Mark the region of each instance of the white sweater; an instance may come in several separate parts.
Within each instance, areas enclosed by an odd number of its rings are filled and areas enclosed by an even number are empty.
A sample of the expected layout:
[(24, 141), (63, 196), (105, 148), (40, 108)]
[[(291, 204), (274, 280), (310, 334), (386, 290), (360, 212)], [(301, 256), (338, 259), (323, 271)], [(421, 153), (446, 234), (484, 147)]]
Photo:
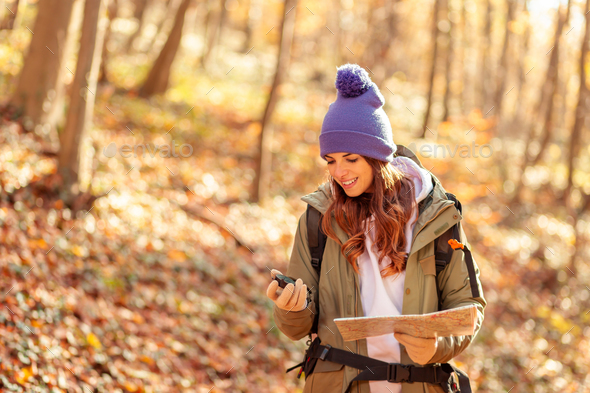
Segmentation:
[[(375, 237), (375, 228), (373, 227), (365, 240), (366, 250), (359, 258), (360, 282), (360, 289), (363, 308), (366, 316), (401, 315), (402, 311), (405, 274), (405, 270), (397, 275), (381, 278), (380, 271), (392, 261), (386, 256), (379, 266), (378, 261), (378, 255), (372, 248)], [(413, 161), (406, 157), (396, 157), (392, 163), (403, 172), (412, 176), (416, 198), (416, 204), (413, 208), (412, 217), (405, 227), (405, 234), (407, 241), (406, 252), (410, 252), (414, 226), (417, 218), (417, 204), (425, 198), (433, 188), (432, 182), (428, 171), (420, 167)], [(400, 363), (400, 345), (392, 333), (379, 336), (367, 338), (368, 356), (388, 362)], [(370, 392), (375, 393), (401, 393), (401, 383), (389, 383), (385, 381), (370, 381)], [(371, 216), (372, 223), (375, 217)]]

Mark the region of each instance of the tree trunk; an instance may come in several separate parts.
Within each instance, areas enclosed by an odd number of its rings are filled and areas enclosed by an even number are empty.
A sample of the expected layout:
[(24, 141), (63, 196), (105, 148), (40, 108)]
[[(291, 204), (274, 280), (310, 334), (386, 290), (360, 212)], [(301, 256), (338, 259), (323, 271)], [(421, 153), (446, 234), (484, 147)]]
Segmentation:
[[(568, 79), (571, 73), (566, 73), (562, 79), (561, 83), (557, 82), (556, 93), (556, 100), (555, 104), (556, 110), (554, 123), (566, 126), (566, 119), (568, 112), (568, 102), (570, 102), (569, 97), (567, 84), (568, 86)], [(565, 24), (568, 25), (571, 11), (571, 4), (568, 4), (566, 17), (565, 18)], [(571, 46), (565, 44), (564, 51), (567, 51)], [(564, 27), (565, 30), (569, 32), (570, 28)], [(564, 55), (564, 58), (567, 58), (567, 55)], [(565, 62), (568, 60), (560, 60)], [(571, 1), (568, 3), (572, 3)]]
[(185, 14), (190, 4), (191, 0), (183, 0), (176, 13), (174, 24), (166, 42), (148, 75), (142, 87), (140, 88), (139, 95), (143, 97), (148, 97), (157, 94), (164, 94), (168, 87), (170, 74), (172, 65), (180, 44), (184, 22)]
[(205, 40), (206, 44), (201, 59), (201, 64), (205, 69), (207, 64), (209, 64), (209, 60), (212, 53), (212, 50), (219, 25), (219, 20), (221, 17), (220, 0), (207, 0), (208, 8), (206, 23), (206, 31)]
[[(200, 29), (203, 23), (202, 22), (203, 8), (202, 10), (204, 4), (201, 2), (196, 2), (194, 6), (188, 8), (185, 18), (185, 22), (189, 27), (189, 33), (195, 35), (199, 35)], [(167, 2), (169, 7), (170, 2)]]
[[(378, 6), (375, 0), (367, 0), (368, 11), (367, 12), (367, 31), (366, 35), (368, 38), (366, 46), (363, 52), (363, 59), (365, 59), (366, 67), (364, 67), (373, 70), (378, 62), (378, 55), (379, 49), (378, 44), (379, 36), (383, 34), (378, 21), (375, 20), (375, 10)], [(375, 83), (380, 84), (373, 78), (375, 78), (374, 74), (367, 70)]]
[(559, 43), (563, 29), (569, 18), (571, 4), (572, 0), (568, 0), (566, 12), (565, 16), (559, 19), (558, 27), (555, 34), (554, 47), (551, 56), (552, 56), (549, 68), (551, 71), (546, 84), (550, 84), (551, 88), (547, 102), (547, 107), (545, 113), (545, 119), (543, 127), (544, 132), (541, 141), (541, 146), (537, 155), (531, 160), (531, 165), (536, 165), (541, 159), (552, 137), (554, 127), (553, 116), (554, 101), (555, 95), (559, 81), (558, 77), (559, 65)]
[(268, 197), (269, 190), (272, 158), (272, 153), (270, 149), (273, 137), (273, 131), (270, 124), (270, 120), (277, 102), (278, 101), (279, 87), (284, 76), (287, 72), (289, 67), (291, 46), (292, 46), (294, 32), (297, 0), (286, 0), (284, 4), (283, 19), (281, 29), (281, 35), (277, 63), (273, 82), (269, 97), (262, 120), (260, 137), (259, 142), (259, 152), (254, 183), (254, 188), (252, 200), (255, 203), (263, 201)]
[(483, 35), (483, 43), (481, 46), (481, 53), (478, 82), (477, 89), (478, 87), (477, 104), (483, 113), (487, 112), (488, 102), (489, 81), (491, 70), (489, 66), (488, 55), (490, 50), (491, 42), (491, 5), (490, 0), (485, 1), (486, 6), (485, 17), (485, 21)]
[[(574, 233), (573, 252), (570, 258), (568, 269), (575, 275), (577, 269), (575, 263), (579, 256), (584, 254), (582, 253), (583, 247), (581, 246), (588, 244), (589, 237), (588, 236), (588, 231), (580, 230), (581, 226), (577, 223), (589, 209), (590, 211), (590, 194), (583, 194), (582, 203), (580, 209), (575, 209), (568, 205), (568, 212), (572, 217), (572, 226), (574, 229)], [(586, 7), (586, 18), (588, 18), (588, 13), (589, 9), (587, 0)], [(586, 22), (586, 29), (587, 31), (589, 26)]]
[(108, 20), (108, 24), (104, 35), (102, 51), (101, 60), (101, 64), (99, 74), (99, 82), (101, 83), (108, 82), (108, 71), (107, 67), (108, 55), (109, 52), (107, 47), (110, 39), (112, 21), (116, 18), (118, 11), (118, 0), (110, 0), (107, 10)]
[[(506, 138), (506, 132), (514, 133), (514, 124), (515, 114), (513, 111), (513, 116), (509, 121), (507, 116), (503, 115), (502, 110), (506, 96), (510, 93), (511, 97), (520, 93), (524, 76), (520, 61), (521, 62), (525, 54), (519, 54), (515, 40), (518, 36), (511, 36), (511, 25), (514, 18), (515, 10), (521, 0), (507, 0), (507, 11), (505, 25), (505, 35), (499, 62), (497, 79), (496, 84), (497, 89), (494, 96), (494, 119), (490, 133), (502, 139)], [(515, 86), (513, 84), (505, 93), (506, 87), (506, 81), (508, 78), (508, 59), (516, 59), (516, 68), (519, 87), (513, 92)], [(499, 162), (505, 163), (509, 162), (508, 152), (507, 149), (501, 149), (496, 156)], [(499, 173), (502, 179), (510, 179), (509, 165), (499, 165)], [(520, 105), (516, 105), (516, 112)], [(528, 29), (528, 22), (525, 28)], [(526, 0), (524, 0), (525, 4), (526, 9)]]
[[(532, 163), (536, 163), (542, 155), (544, 148), (543, 144), (549, 140), (547, 135), (548, 129), (553, 127), (550, 123), (551, 119), (553, 97), (555, 92), (555, 85), (557, 81), (559, 41), (565, 22), (565, 14), (561, 11), (562, 7), (560, 6), (558, 11), (556, 28), (549, 63), (546, 74), (545, 82), (541, 90), (541, 96), (536, 106), (533, 117), (532, 123), (528, 130), (520, 173), (520, 178), (517, 184), (511, 203), (518, 203), (520, 192), (523, 186), (522, 178), (527, 167)], [(537, 123), (534, 119), (543, 113), (546, 114), (544, 123), (545, 135), (543, 138), (542, 146), (534, 158), (530, 155), (529, 148), (535, 138), (535, 130)], [(568, 9), (570, 4), (568, 0)]]
[(370, 68), (369, 72), (373, 81), (379, 86), (386, 79), (389, 74), (390, 66), (388, 57), (390, 48), (394, 46), (395, 34), (396, 30), (393, 22), (394, 16), (394, 6), (397, 1), (391, 0), (378, 10), (380, 3), (371, 4), (369, 8), (369, 23), (368, 21), (369, 31), (368, 36), (370, 37), (368, 41), (365, 58)]
[(129, 37), (125, 46), (125, 53), (131, 53), (134, 49), (134, 43), (136, 39), (140, 36), (142, 31), (145, 17), (145, 11), (147, 7), (148, 0), (134, 0), (135, 5), (134, 14), (134, 18), (137, 19), (138, 23), (137, 29), (135, 30), (133, 34)]
[[(474, 85), (470, 81), (470, 73), (466, 66), (466, 55), (470, 40), (467, 40), (468, 22), (466, 6), (465, 2), (461, 2), (461, 49), (459, 53), (460, 59), (459, 61), (462, 73), (462, 86), (459, 98), (461, 113), (465, 114), (467, 110), (471, 110), (471, 105), (467, 106), (467, 86)], [(470, 99), (469, 103), (472, 103), (472, 99)]]
[(215, 57), (215, 53), (217, 50), (217, 45), (219, 44), (224, 23), (227, 15), (227, 11), (225, 7), (225, 0), (217, 0), (218, 2), (217, 6), (213, 12), (210, 8), (210, 12), (213, 16), (209, 19), (209, 23), (207, 27), (207, 45), (202, 60), (202, 65), (206, 70), (210, 64), (211, 59)]
[(84, 1), (78, 0), (73, 4), (68, 31), (66, 38), (61, 70), (60, 70), (55, 89), (55, 94), (52, 99), (50, 109), (43, 115), (42, 122), (44, 125), (48, 125), (49, 134), (47, 139), (49, 140), (53, 151), (58, 152), (60, 144), (57, 130), (59, 126), (62, 130), (65, 122), (66, 102), (67, 94), (65, 81), (69, 76), (69, 74), (73, 74), (65, 65), (69, 59), (75, 58), (82, 24), (84, 5)]
[(398, 22), (399, 22), (396, 16), (396, 10), (397, 0), (392, 0), (387, 2), (386, 11), (387, 9), (386, 29), (386, 33), (381, 42), (382, 44), (382, 49), (384, 52), (384, 59), (388, 59), (388, 56), (392, 49), (394, 43), (397, 39), (399, 33)]
[(16, 0), (11, 3), (5, 5), (6, 13), (5, 11), (5, 16), (0, 23), (0, 30), (11, 30), (14, 28), (14, 24), (16, 17), (18, 13), (19, 0)]
[(429, 78), (429, 90), (427, 94), (427, 105), (422, 128), (422, 132), (419, 138), (425, 138), (428, 122), (429, 120), (432, 102), (432, 98), (434, 87), (434, 79), (436, 68), (436, 64), (438, 48), (437, 38), (438, 36), (438, 15), (440, 7), (440, 0), (435, 0), (434, 5), (433, 15), (431, 27), (431, 38), (433, 45), (432, 56), (432, 60)]
[(258, 13), (261, 8), (260, 1), (258, 0), (249, 0), (247, 4), (248, 14), (244, 28), (245, 38), (242, 48), (242, 53), (247, 53), (252, 47), (253, 33), (260, 19), (260, 15), (256, 13)]
[(43, 117), (53, 103), (54, 94), (60, 74), (67, 71), (62, 64), (67, 34), (74, 0), (40, 0), (38, 4), (38, 13), (33, 30), (34, 34), (20, 74), (16, 89), (12, 98), (11, 103), (21, 110), (26, 119), (24, 123), (26, 129), (30, 130), (32, 126), (43, 121)]
[(213, 46), (214, 50), (220, 46), (221, 44), (221, 39), (225, 26), (227, 19), (228, 14), (227, 9), (225, 6), (226, 0), (221, 0), (221, 14), (219, 20), (219, 24), (215, 38), (215, 42)]
[[(518, 82), (516, 88), (517, 94), (517, 98), (515, 102), (519, 103), (522, 102), (524, 81), (526, 74), (524, 69), (525, 59), (528, 53), (530, 35), (531, 31), (529, 23), (526, 23), (524, 32), (521, 39), (522, 47), (517, 51), (518, 64), (517, 68), (518, 72)], [(517, 105), (511, 125), (509, 128), (514, 129), (521, 130), (524, 119), (524, 110), (527, 107), (523, 105)], [(528, 16), (529, 12), (528, 11), (527, 0), (523, 0), (524, 8), (523, 12)]]
[[(166, 10), (162, 13), (162, 17), (157, 24), (157, 28), (156, 32), (153, 36), (150, 43), (147, 47), (149, 49), (148, 53), (156, 51), (159, 55), (160, 48), (156, 44), (159, 39), (159, 36), (165, 32), (169, 33), (173, 26), (176, 14), (180, 5), (180, 0), (168, 0), (166, 4)], [(187, 19), (188, 15), (185, 15), (185, 23)]]
[(333, 60), (334, 64), (342, 65), (342, 57), (341, 48), (345, 47), (343, 33), (340, 27), (340, 15), (342, 11), (342, 4), (340, 0), (332, 0), (330, 6), (331, 11), (326, 15), (327, 23), (324, 32), (327, 34), (321, 34), (322, 43), (327, 46), (326, 51)]
[(399, 30), (398, 23), (399, 23), (396, 12), (396, 8), (397, 0), (392, 0), (387, 2), (386, 9), (388, 7), (386, 23), (387, 30), (383, 41), (385, 52), (383, 56), (385, 65), (385, 77), (392, 75), (395, 71), (397, 67), (395, 60), (391, 57), (392, 53), (395, 53), (395, 49), (397, 45)]
[(496, 90), (494, 100), (494, 111), (496, 119), (498, 119), (494, 124), (498, 124), (502, 114), (502, 106), (505, 93), (507, 75), (508, 61), (508, 50), (510, 42), (510, 34), (511, 36), (510, 26), (514, 18), (514, 9), (516, 0), (507, 0), (507, 13), (505, 23), (505, 33), (498, 67), (496, 75)]
[(80, 163), (82, 156), (82, 145), (85, 141), (84, 136), (91, 125), (97, 85), (97, 81), (104, 34), (104, 25), (97, 23), (102, 13), (102, 0), (86, 0), (85, 4), (81, 38), (75, 75), (71, 86), (70, 101), (65, 128), (60, 140), (61, 144), (58, 161), (58, 170), (64, 181), (65, 200), (69, 200), (81, 191), (86, 191), (89, 179), (82, 180), (81, 176)]
[(590, 0), (586, 0), (585, 17), (586, 21), (584, 34), (581, 45), (579, 69), (580, 77), (580, 84), (578, 96), (578, 100), (575, 112), (575, 119), (571, 134), (569, 147), (567, 184), (563, 198), (566, 206), (570, 206), (569, 199), (570, 194), (573, 187), (573, 182), (574, 162), (579, 152), (582, 131), (584, 123), (586, 119), (586, 115), (590, 109), (587, 101), (589, 96), (586, 81), (585, 60), (588, 53), (588, 42), (590, 38), (590, 15), (588, 11), (590, 11)]
[(218, 13), (217, 14), (216, 8), (219, 4), (217, 0), (205, 0), (206, 7), (206, 12), (204, 20), (204, 29), (203, 40), (205, 43), (203, 50), (200, 56), (200, 65), (204, 68), (205, 63), (208, 57), (211, 44), (212, 36), (216, 35), (212, 31), (218, 24), (214, 23)]
[(449, 18), (450, 8), (450, 4), (449, 0), (445, 0), (445, 14), (444, 19), (448, 20), (449, 24), (449, 30), (445, 35), (447, 39), (446, 47), (445, 76), (445, 91), (443, 101), (444, 112), (443, 115), (443, 121), (447, 121), (449, 117), (450, 113), (449, 105), (450, 107), (451, 89), (452, 74), (453, 54), (454, 49), (452, 36), (453, 22)]

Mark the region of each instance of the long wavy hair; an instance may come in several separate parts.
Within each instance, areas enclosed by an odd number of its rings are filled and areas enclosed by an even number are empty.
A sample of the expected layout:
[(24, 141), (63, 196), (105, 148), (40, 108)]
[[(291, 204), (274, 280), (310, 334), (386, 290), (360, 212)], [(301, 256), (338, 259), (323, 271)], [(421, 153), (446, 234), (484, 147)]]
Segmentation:
[[(409, 177), (390, 163), (363, 156), (371, 167), (374, 177), (374, 193), (363, 193), (356, 197), (349, 197), (333, 177), (329, 176), (334, 199), (323, 216), (321, 225), (323, 232), (329, 237), (337, 241), (341, 247), (341, 251), (356, 272), (360, 273), (356, 260), (365, 252), (365, 232), (369, 231), (374, 224), (376, 233), (373, 248), (377, 248), (380, 264), (386, 256), (391, 260), (390, 264), (380, 271), (383, 278), (400, 273), (404, 270), (407, 262), (406, 241), (404, 230), (407, 222), (411, 219), (412, 209), (416, 203), (413, 182)], [(334, 211), (337, 224), (351, 237), (343, 245), (332, 229), (332, 211)], [(371, 223), (370, 216), (374, 216), (375, 221)]]

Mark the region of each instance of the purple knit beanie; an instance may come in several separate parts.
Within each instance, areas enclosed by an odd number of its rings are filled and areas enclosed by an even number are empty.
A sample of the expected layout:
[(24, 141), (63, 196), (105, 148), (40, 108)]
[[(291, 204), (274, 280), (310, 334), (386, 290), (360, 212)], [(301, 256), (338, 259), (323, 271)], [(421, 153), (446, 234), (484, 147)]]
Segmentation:
[(324, 119), (319, 139), (321, 157), (326, 160), (325, 155), (340, 152), (359, 154), (387, 162), (392, 162), (393, 156), (397, 149), (392, 137), (392, 129), (388, 118), (382, 107), (385, 101), (376, 84), (372, 82), (367, 72), (357, 64), (345, 64), (338, 68), (335, 85), (338, 91), (336, 101), (330, 104), (328, 111)]

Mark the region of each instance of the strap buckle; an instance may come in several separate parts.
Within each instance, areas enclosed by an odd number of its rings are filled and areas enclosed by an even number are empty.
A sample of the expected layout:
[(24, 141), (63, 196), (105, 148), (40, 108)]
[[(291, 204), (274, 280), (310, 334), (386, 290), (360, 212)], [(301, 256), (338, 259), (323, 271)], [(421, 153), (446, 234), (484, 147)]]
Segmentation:
[(387, 370), (387, 381), (392, 383), (409, 382), (411, 375), (410, 370), (410, 366), (397, 363), (388, 363)]
[(311, 263), (314, 268), (317, 269), (319, 266), (319, 258), (316, 258), (312, 257), (311, 259)]
[(324, 361), (327, 354), (332, 347), (331, 345), (327, 344), (323, 350), (319, 358), (320, 359), (323, 361)]

